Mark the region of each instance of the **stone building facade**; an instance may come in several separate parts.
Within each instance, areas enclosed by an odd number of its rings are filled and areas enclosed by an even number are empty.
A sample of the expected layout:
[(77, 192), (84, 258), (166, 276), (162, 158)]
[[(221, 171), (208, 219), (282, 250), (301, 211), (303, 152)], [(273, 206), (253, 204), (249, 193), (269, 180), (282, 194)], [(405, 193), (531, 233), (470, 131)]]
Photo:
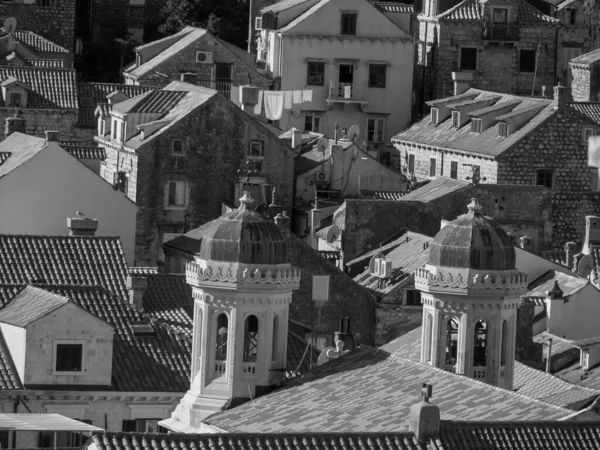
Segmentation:
[(131, 41), (139, 43), (145, 42), (145, 39), (148, 35), (148, 29), (157, 26), (160, 11), (164, 5), (164, 1), (158, 0), (93, 0), (89, 14), (88, 20), (91, 25), (91, 41), (98, 42), (108, 30), (108, 28), (116, 23), (126, 28)]
[[(245, 182), (259, 203), (270, 203), (272, 187), (277, 187), (283, 207), (290, 212), (292, 200), (293, 151), (261, 123), (250, 116), (215, 91), (183, 83), (174, 83), (165, 90), (158, 90), (112, 105), (110, 115), (104, 116), (99, 106), (99, 135), (95, 140), (106, 150), (106, 158), (101, 167), (101, 176), (121, 189), (138, 207), (136, 234), (136, 265), (155, 266), (162, 257), (161, 245), (164, 240), (203, 224), (220, 215), (224, 204), (236, 206)], [(169, 105), (155, 110), (150, 106), (155, 98), (161, 97)], [(252, 172), (247, 176), (238, 172), (249, 167)]]
[[(599, 195), (597, 171), (587, 168), (587, 140), (590, 135), (597, 133), (600, 104), (580, 102), (565, 102), (564, 88), (556, 87), (554, 100), (522, 98), (478, 91), (475, 97), (464, 98), (476, 92), (472, 89), (452, 100), (444, 99), (431, 102), (433, 114), (394, 138), (397, 149), (402, 153), (403, 169), (421, 179), (430, 179), (441, 175), (459, 179), (476, 178), (482, 183), (496, 183), (502, 185), (546, 186), (552, 190), (552, 223), (551, 238), (542, 241), (536, 251), (560, 248), (568, 241), (581, 241), (584, 233), (583, 223), (574, 219), (591, 214), (596, 214)], [(487, 95), (496, 96), (492, 104), (480, 103)], [(430, 123), (432, 117), (439, 119), (437, 125)], [(443, 118), (447, 107), (453, 113)], [(470, 110), (462, 109), (470, 105)]]
[(588, 39), (588, 31), (585, 25), (586, 20), (584, 6), (582, 0), (565, 0), (556, 7), (555, 17), (559, 19), (561, 23), (558, 33), (556, 68), (557, 80), (567, 87), (571, 86), (572, 78), (571, 70), (569, 70), (569, 63), (572, 59), (576, 58), (589, 49), (586, 46)]
[[(231, 87), (250, 84), (263, 88), (271, 87), (272, 80), (255, 70), (255, 56), (233, 45), (221, 40), (206, 30), (199, 28), (187, 27), (174, 35), (135, 48), (136, 63), (123, 72), (125, 83), (160, 88), (164, 87), (172, 81), (180, 80), (184, 73), (188, 82), (215, 89), (231, 99)], [(200, 54), (205, 60), (199, 61)]]
[(544, 85), (549, 87), (555, 84), (556, 44), (558, 20), (545, 15), (523, 0), (497, 0), (481, 3), (474, 0), (465, 0), (459, 3), (428, 0), (423, 2), (423, 9), (417, 17), (419, 24), (414, 85), (418, 103), (448, 96), (453, 94), (453, 72), (465, 72), (475, 87), (506, 93), (539, 93)]

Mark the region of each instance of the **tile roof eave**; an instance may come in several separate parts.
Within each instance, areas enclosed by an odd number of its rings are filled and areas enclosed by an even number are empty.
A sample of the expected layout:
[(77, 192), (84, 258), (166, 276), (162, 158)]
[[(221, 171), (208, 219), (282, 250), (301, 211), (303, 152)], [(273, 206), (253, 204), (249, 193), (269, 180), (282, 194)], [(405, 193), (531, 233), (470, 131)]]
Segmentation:
[(471, 156), (474, 154), (480, 157), (487, 158), (493, 160), (503, 152), (496, 155), (485, 154), (483, 153), (478, 153), (474, 151), (464, 150), (448, 147), (441, 147), (436, 145), (407, 140), (399, 139), (394, 137), (391, 140), (393, 144), (412, 144), (416, 142), (419, 145), (433, 149), (437, 151), (455, 153), (462, 154), (467, 156)]

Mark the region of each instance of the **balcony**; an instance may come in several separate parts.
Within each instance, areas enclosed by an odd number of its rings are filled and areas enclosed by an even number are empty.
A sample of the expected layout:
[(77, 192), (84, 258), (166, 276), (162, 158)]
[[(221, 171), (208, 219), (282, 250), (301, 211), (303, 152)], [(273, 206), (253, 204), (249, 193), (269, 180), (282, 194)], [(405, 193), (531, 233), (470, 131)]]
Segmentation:
[(342, 104), (344, 109), (348, 109), (350, 104), (357, 104), (361, 111), (367, 103), (366, 98), (366, 88), (365, 83), (343, 83), (331, 81), (329, 83), (329, 89), (327, 95), (327, 103), (330, 109), (331, 109), (336, 102)]
[(488, 41), (497, 41), (510, 42), (519, 41), (519, 29), (518, 24), (500, 23), (484, 24), (482, 35), (482, 39)]
[(249, 362), (244, 362), (242, 367), (242, 371), (244, 376), (256, 376), (257, 363)]
[(473, 377), (474, 379), (485, 380), (487, 372), (486, 367), (482, 366), (475, 366), (473, 370)]
[(216, 90), (225, 96), (226, 98), (231, 99), (231, 93), (232, 81), (228, 80), (198, 80), (198, 85), (204, 87)]

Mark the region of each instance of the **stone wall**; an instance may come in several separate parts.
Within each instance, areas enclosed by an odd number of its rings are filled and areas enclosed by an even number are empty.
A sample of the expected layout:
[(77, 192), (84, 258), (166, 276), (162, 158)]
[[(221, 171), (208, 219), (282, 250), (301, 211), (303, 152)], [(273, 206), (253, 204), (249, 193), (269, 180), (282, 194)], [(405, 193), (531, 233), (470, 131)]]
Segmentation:
[[(269, 187), (269, 199), (271, 188), (277, 187), (286, 211), (291, 212), (293, 175), (293, 154), (290, 148), (268, 129), (221, 96), (216, 96), (206, 104), (194, 111), (150, 141), (137, 149), (136, 154), (120, 151), (106, 144), (107, 158), (101, 167), (101, 175), (112, 184), (112, 174), (118, 170), (130, 171), (127, 196), (138, 205), (136, 236), (136, 265), (156, 265), (163, 233), (181, 233), (195, 228), (222, 215), (222, 203), (229, 204), (235, 203), (235, 184), (239, 182), (237, 171), (244, 166), (250, 141), (262, 141), (264, 150), (264, 159), (261, 170), (256, 176), (264, 178)], [(165, 186), (167, 181), (187, 181), (189, 186), (189, 200), (187, 209), (171, 210), (165, 208)], [(185, 156), (171, 156), (171, 144), (173, 139), (184, 139)]]
[[(251, 67), (244, 63), (228, 48), (211, 35), (206, 34), (188, 46), (188, 47), (172, 56), (156, 66), (151, 73), (145, 74), (137, 79), (137, 83), (142, 86), (163, 87), (172, 81), (180, 80), (182, 72), (189, 72), (198, 74), (199, 84), (203, 81), (213, 80), (214, 64), (204, 64), (196, 63), (196, 51), (212, 51), (214, 63), (232, 64), (232, 85), (246, 85), (251, 81), (253, 85), (265, 88), (271, 86), (272, 80), (254, 71)], [(157, 77), (154, 72), (160, 72), (168, 77)]]
[(568, 241), (582, 242), (585, 234), (585, 215), (600, 215), (600, 192), (592, 190), (592, 172), (587, 164), (587, 143), (583, 139), (583, 125), (592, 125), (568, 107), (563, 107), (548, 120), (498, 157), (498, 182), (503, 184), (522, 185), (535, 183), (537, 169), (554, 169), (554, 185), (552, 191), (552, 218), (553, 226), (551, 247), (546, 249), (560, 249)]
[(5, 18), (8, 17), (15, 17), (17, 21), (17, 29), (32, 31), (43, 36), (68, 50), (73, 51), (75, 44), (75, 30), (76, 0), (38, 0), (33, 4), (13, 3), (3, 2), (0, 6), (0, 16)]
[[(569, 69), (569, 58), (574, 57), (570, 49), (580, 48), (581, 53), (588, 50), (584, 50), (584, 45), (587, 40), (587, 29), (585, 25), (585, 13), (582, 0), (577, 0), (569, 5), (569, 8), (565, 8), (557, 13), (557, 17), (561, 22), (561, 26), (558, 31), (557, 62), (557, 78), (564, 86), (570, 86), (572, 80), (571, 73)], [(570, 24), (570, 8), (576, 8), (575, 24)]]
[(571, 90), (573, 101), (580, 102), (595, 102), (600, 100), (600, 61), (597, 61), (589, 65), (571, 64), (570, 65), (572, 77)]
[[(19, 117), (25, 120), (25, 133), (39, 137), (45, 137), (45, 131), (50, 130), (59, 131), (61, 140), (72, 140), (83, 141), (87, 134), (75, 128), (78, 118), (78, 114), (76, 110), (42, 109), (25, 109), (19, 109)], [(0, 132), (0, 137), (4, 138), (4, 128), (5, 118), (14, 117), (15, 112), (14, 108), (0, 108), (0, 124), (2, 124), (2, 128)]]

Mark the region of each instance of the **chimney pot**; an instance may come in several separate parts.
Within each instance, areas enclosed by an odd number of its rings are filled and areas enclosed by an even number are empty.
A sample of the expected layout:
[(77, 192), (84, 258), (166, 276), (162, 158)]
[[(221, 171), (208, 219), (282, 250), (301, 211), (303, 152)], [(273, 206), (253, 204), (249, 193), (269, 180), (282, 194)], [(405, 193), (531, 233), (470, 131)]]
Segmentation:
[(98, 219), (88, 217), (78, 212), (78, 215), (75, 217), (67, 218), (67, 226), (70, 230), (69, 236), (94, 236), (97, 230), (98, 226)]
[(572, 268), (573, 266), (574, 261), (574, 257), (576, 253), (577, 244), (574, 242), (567, 242), (564, 247), (565, 253), (565, 263), (567, 267)]
[(533, 252), (533, 241), (531, 237), (527, 235), (524, 235), (520, 237), (520, 247), (525, 250), (529, 252)]
[(292, 140), (291, 145), (294, 150), (300, 150), (301, 145), (302, 141), (302, 130), (294, 128), (292, 128)]
[(139, 310), (143, 310), (143, 299), (144, 293), (147, 287), (147, 279), (144, 277), (131, 275), (127, 275), (126, 286), (129, 292), (129, 296), (130, 304)]
[(55, 131), (47, 130), (45, 131), (46, 141), (47, 142), (58, 142), (59, 138), (59, 131)]
[(199, 84), (198, 83), (198, 74), (193, 72), (183, 72), (185, 73), (181, 73), (180, 80), (187, 83), (195, 85)]
[(278, 227), (282, 232), (287, 233), (289, 230), (290, 222), (290, 218), (286, 214), (284, 210), (283, 213), (281, 212), (276, 215), (274, 219), (275, 222)]
[(559, 82), (557, 86), (554, 87), (554, 95), (553, 100), (555, 110), (556, 109), (563, 106), (565, 102), (564, 87)]
[[(429, 402), (429, 395), (424, 393), (422, 401), (419, 403), (412, 405), (410, 409), (410, 418), (409, 425), (410, 429), (420, 443), (427, 443), (438, 436), (440, 425), (440, 411), (438, 406), (434, 405)], [(430, 387), (424, 384), (423, 391), (429, 387), (429, 392), (431, 391)]]
[(471, 86), (473, 79), (473, 72), (452, 72), (452, 79), (454, 83), (454, 96), (459, 95), (467, 91)]
[(248, 114), (253, 115), (255, 106), (258, 104), (259, 88), (255, 86), (246, 85), (239, 87), (240, 104), (240, 108)]

